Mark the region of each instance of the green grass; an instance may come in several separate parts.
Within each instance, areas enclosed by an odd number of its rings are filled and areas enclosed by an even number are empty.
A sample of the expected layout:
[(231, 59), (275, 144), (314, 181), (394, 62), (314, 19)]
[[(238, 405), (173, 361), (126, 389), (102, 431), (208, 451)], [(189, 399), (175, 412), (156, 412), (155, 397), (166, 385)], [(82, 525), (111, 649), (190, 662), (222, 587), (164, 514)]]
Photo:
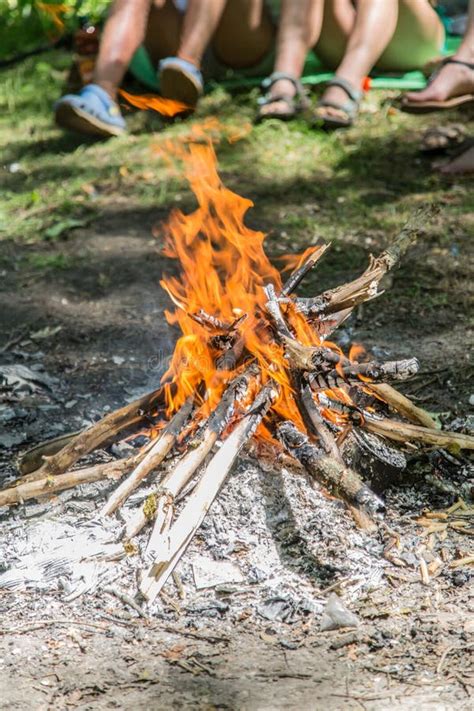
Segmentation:
[[(302, 245), (320, 238), (344, 242), (346, 256), (339, 254), (336, 261), (355, 261), (368, 248), (376, 249), (388, 230), (392, 233), (413, 208), (424, 201), (443, 202), (443, 219), (434, 230), (439, 240), (449, 243), (452, 229), (464, 231), (463, 216), (473, 208), (469, 190), (461, 183), (448, 189), (418, 152), (420, 133), (426, 121), (388, 109), (387, 93), (371, 93), (356, 128), (330, 135), (311, 129), (302, 119), (289, 124), (271, 121), (256, 127), (242, 140), (230, 146), (223, 130), (216, 143), (221, 174), (228, 187), (255, 200), (259, 223), (273, 235), (272, 248), (276, 253), (290, 250), (295, 242)], [(170, 123), (147, 113), (128, 113), (129, 135), (101, 143), (61, 132), (52, 123), (52, 104), (63, 91), (71, 56), (62, 51), (53, 51), (28, 60), (0, 73), (0, 150), (2, 154), (0, 212), (0, 239), (23, 243), (37, 243), (74, 239), (74, 227), (90, 223), (101, 211), (127, 199), (130, 206), (170, 209), (179, 199), (184, 207), (193, 204), (183, 177), (177, 172), (173, 176), (153, 148), (166, 138), (176, 138), (187, 134), (192, 127), (215, 114), (225, 127), (238, 127), (253, 117), (257, 92), (232, 96), (219, 88), (204, 99), (192, 119)]]

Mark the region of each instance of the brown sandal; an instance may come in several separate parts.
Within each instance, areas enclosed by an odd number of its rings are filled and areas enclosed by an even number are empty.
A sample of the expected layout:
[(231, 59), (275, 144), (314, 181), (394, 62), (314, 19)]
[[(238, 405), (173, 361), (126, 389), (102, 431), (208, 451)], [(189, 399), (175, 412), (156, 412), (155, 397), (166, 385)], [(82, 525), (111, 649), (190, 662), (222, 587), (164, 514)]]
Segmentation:
[[(442, 110), (452, 109), (471, 104), (474, 104), (474, 93), (470, 93), (450, 98), (444, 101), (410, 101), (405, 97), (402, 101), (401, 108), (404, 112), (411, 113), (427, 113)], [(431, 76), (428, 82), (428, 86), (432, 83), (443, 67), (449, 64), (456, 64), (466, 66), (474, 72), (474, 64), (449, 57), (440, 66)]]

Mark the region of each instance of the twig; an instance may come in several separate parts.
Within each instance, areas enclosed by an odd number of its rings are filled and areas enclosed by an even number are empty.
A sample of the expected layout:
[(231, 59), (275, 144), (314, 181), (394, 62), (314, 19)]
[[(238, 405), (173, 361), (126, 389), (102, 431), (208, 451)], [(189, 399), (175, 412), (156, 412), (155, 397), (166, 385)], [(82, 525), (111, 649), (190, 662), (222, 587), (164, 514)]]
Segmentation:
[(274, 384), (270, 382), (261, 391), (252, 405), (211, 460), (176, 521), (161, 541), (154, 541), (158, 549), (146, 551), (155, 560), (147, 571), (140, 586), (140, 590), (148, 601), (152, 601), (161, 590), (168, 577), (174, 569), (202, 522), (229, 473), (234, 462), (243, 446), (251, 437), (276, 396), (276, 389)]
[(138, 460), (134, 457), (130, 458), (93, 466), (61, 474), (55, 477), (49, 475), (37, 480), (19, 484), (0, 491), (0, 507), (20, 503), (33, 498), (51, 494), (86, 483), (90, 483), (104, 479), (118, 479)]
[(126, 605), (135, 611), (141, 617), (147, 619), (148, 617), (147, 615), (141, 607), (131, 596), (124, 592), (113, 586), (107, 586), (102, 589), (106, 593), (116, 597), (117, 598)]
[(160, 464), (175, 444), (178, 435), (189, 417), (193, 407), (193, 399), (191, 396), (178, 411), (166, 426), (152, 447), (141, 461), (130, 474), (112, 494), (101, 510), (98, 516), (110, 516), (115, 510), (121, 506), (128, 497), (146, 476)]
[(292, 273), (284, 285), (280, 293), (280, 297), (286, 297), (294, 291), (306, 275), (316, 264), (330, 246), (330, 244), (325, 244), (315, 248), (313, 252), (307, 258), (303, 264)]
[(437, 670), (436, 671), (437, 675), (440, 675), (447, 657), (450, 654), (454, 651), (462, 651), (468, 649), (474, 648), (474, 642), (464, 645), (457, 646), (455, 645), (449, 646), (443, 653), (437, 666)]
[(436, 429), (436, 423), (426, 410), (418, 407), (405, 395), (399, 392), (389, 384), (381, 383), (379, 384), (371, 383), (366, 386), (385, 401), (390, 407), (398, 412), (410, 421), (425, 427)]
[(45, 458), (43, 465), (35, 472), (25, 478), (29, 481), (36, 481), (52, 476), (58, 476), (66, 471), (83, 456), (95, 449), (122, 430), (143, 419), (144, 414), (150, 410), (157, 402), (161, 395), (161, 389), (158, 389), (109, 414), (81, 433), (57, 453), (50, 457)]

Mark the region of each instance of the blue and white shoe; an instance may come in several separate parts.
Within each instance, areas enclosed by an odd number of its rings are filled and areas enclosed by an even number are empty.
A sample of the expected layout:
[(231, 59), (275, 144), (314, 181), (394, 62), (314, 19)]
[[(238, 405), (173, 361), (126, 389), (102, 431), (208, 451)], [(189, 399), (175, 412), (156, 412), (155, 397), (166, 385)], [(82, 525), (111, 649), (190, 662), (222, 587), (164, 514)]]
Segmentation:
[(189, 61), (176, 57), (169, 57), (160, 61), (158, 70), (160, 90), (163, 97), (184, 103), (191, 108), (194, 108), (203, 92), (204, 85), (201, 71)]
[(100, 136), (117, 136), (126, 132), (126, 123), (116, 102), (114, 102), (106, 91), (96, 84), (88, 84), (77, 94), (68, 94), (59, 99), (54, 106), (56, 123), (61, 127), (85, 134)]

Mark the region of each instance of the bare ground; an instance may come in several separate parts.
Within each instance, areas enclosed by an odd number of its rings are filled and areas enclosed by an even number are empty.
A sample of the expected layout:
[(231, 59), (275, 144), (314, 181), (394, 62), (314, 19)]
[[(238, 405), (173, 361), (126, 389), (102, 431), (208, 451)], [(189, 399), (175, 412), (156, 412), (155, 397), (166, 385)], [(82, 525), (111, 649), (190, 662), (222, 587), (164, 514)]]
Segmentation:
[[(6, 709), (149, 709), (389, 709), (472, 709), (472, 641), (474, 604), (469, 569), (450, 569), (448, 564), (426, 587), (419, 580), (418, 561), (400, 569), (385, 562), (392, 575), (381, 584), (346, 598), (361, 622), (356, 630), (319, 632), (320, 609), (306, 611), (288, 623), (265, 619), (257, 613), (253, 594), (247, 609), (231, 592), (212, 614), (191, 612), (171, 588), (173, 603), (162, 603), (161, 613), (142, 620), (115, 598), (99, 593), (64, 604), (60, 592), (0, 591), (0, 707)], [(0, 290), (2, 362), (38, 366), (59, 379), (56, 393), (27, 395), (14, 404), (4, 392), (4, 404), (17, 411), (7, 430), (17, 438), (1, 450), (5, 479), (12, 475), (12, 455), (39, 440), (79, 427), (155, 383), (172, 346), (172, 336), (162, 314), (164, 299), (157, 282), (164, 264), (150, 235), (151, 226), (165, 216), (159, 211), (124, 210), (101, 217), (92, 230), (77, 231), (73, 243), (65, 242), (61, 249), (71, 260), (68, 269), (37, 272), (24, 265), (28, 247), (6, 247), (8, 264)], [(411, 297), (403, 291), (404, 280), (419, 268), (437, 273), (442, 259), (445, 278), (465, 268), (442, 254), (438, 257), (421, 245), (413, 259), (395, 278), (395, 297), (385, 310), (383, 300), (366, 308), (363, 322), (355, 322), (349, 336), (399, 355), (417, 355), (431, 375), (421, 393), (429, 402), (450, 410), (450, 419), (465, 415), (467, 402), (468, 334), (463, 317), (464, 295), (455, 299), (455, 314), (443, 307), (419, 319), (406, 309)], [(432, 492), (422, 483), (389, 493), (389, 524), (408, 541), (422, 541), (414, 518), (427, 508), (450, 504), (456, 497)], [(434, 551), (447, 547), (449, 561), (468, 551), (469, 537), (451, 531), (447, 543), (435, 540)], [(345, 578), (337, 560), (333, 578), (311, 580), (314, 598), (324, 603), (327, 584)], [(12, 514), (20, 521), (34, 503), (2, 517), (3, 526), (10, 527)], [(62, 326), (56, 334), (30, 338), (46, 326)], [(345, 532), (353, 525), (341, 508), (330, 515), (345, 517)], [(283, 568), (291, 566), (292, 550), (280, 559)], [(387, 540), (378, 539), (374, 543), (381, 558)], [(350, 579), (337, 588), (344, 598), (350, 589)], [(337, 273), (338, 279), (352, 273), (349, 265)], [(322, 278), (328, 282), (335, 277), (330, 269)], [(304, 580), (304, 564), (297, 574)], [(276, 528), (269, 534), (279, 541)], [(192, 583), (187, 594), (194, 600)]]

